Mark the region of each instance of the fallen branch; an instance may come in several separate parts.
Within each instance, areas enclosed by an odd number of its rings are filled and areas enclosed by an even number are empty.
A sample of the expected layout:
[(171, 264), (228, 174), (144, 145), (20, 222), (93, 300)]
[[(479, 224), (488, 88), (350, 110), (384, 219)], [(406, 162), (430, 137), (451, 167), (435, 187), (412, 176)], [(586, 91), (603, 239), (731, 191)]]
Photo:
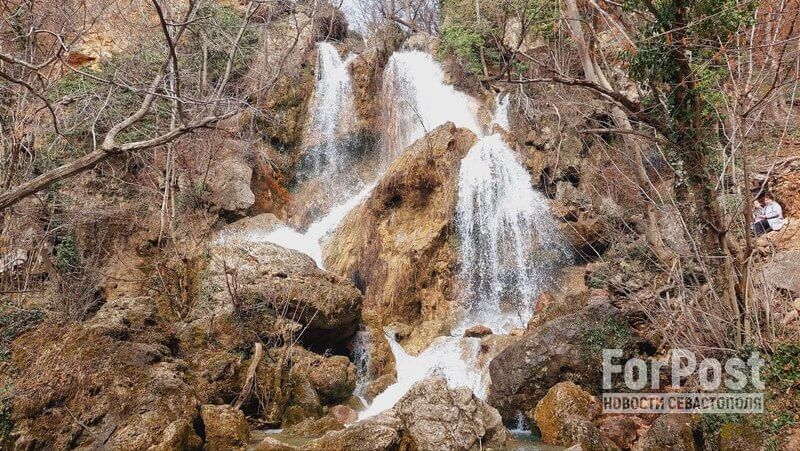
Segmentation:
[(254, 350), (252, 359), (246, 374), (245, 382), (239, 395), (233, 407), (237, 409), (240, 409), (244, 402), (249, 398), (255, 384), (255, 378), (257, 369), (263, 355), (263, 345), (259, 342), (254, 342)]

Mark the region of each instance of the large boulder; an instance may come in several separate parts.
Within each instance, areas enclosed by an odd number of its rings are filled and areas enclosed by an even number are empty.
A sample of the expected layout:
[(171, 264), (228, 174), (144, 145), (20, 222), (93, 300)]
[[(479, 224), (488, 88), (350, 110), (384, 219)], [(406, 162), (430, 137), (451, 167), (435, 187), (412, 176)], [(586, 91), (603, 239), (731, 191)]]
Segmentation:
[(201, 409), (201, 417), (205, 428), (206, 442), (205, 449), (208, 451), (216, 451), (240, 449), (244, 449), (248, 443), (249, 437), (249, 427), (246, 419), (242, 411), (231, 406), (227, 405), (203, 405)]
[(569, 442), (565, 436), (564, 429), (569, 420), (577, 418), (591, 423), (600, 413), (600, 406), (595, 397), (571, 382), (562, 382), (550, 388), (544, 398), (540, 400), (534, 411), (527, 414), (534, 419), (540, 431), (544, 443), (549, 444), (568, 446), (574, 444)]
[(677, 451), (695, 451), (697, 447), (694, 440), (694, 434), (691, 425), (691, 418), (687, 415), (677, 415), (673, 414), (660, 416), (640, 439), (633, 450), (638, 451), (658, 451), (666, 449)]
[(458, 175), (461, 159), (477, 139), (471, 131), (457, 128), (450, 122), (434, 130), (407, 149), (394, 161), (364, 204), (349, 214), (323, 250), (326, 268), (353, 281), (364, 290), (364, 309), (376, 311), (384, 325), (396, 320), (412, 323), (422, 320), (444, 320), (450, 318), (452, 281), (457, 261), (457, 252), (452, 239)]
[(447, 388), (447, 381), (442, 377), (431, 377), (416, 384), (400, 399), (394, 408), (395, 414), (403, 423), (410, 437), (418, 449), (439, 450), (503, 449), (509, 435), (497, 410), (475, 397), (470, 389), (463, 387), (453, 389)]
[(255, 203), (255, 196), (251, 188), (253, 170), (245, 157), (246, 149), (243, 143), (230, 140), (224, 146), (230, 148), (225, 154), (223, 158), (213, 161), (208, 170), (207, 187), (210, 192), (210, 202), (225, 212), (242, 215)]
[(379, 415), (356, 423), (344, 430), (329, 433), (310, 444), (308, 448), (313, 450), (334, 449), (376, 450), (395, 449), (446, 450), (502, 450), (510, 435), (503, 425), (499, 412), (476, 397), (466, 388), (449, 389), (444, 378), (435, 376), (416, 383), (398, 402), (394, 408)]
[(531, 330), (519, 340), (506, 347), (489, 365), (492, 383), (487, 401), (499, 410), (505, 419), (512, 420), (518, 412), (529, 411), (544, 397), (549, 388), (562, 381), (572, 381), (593, 394), (599, 394), (602, 380), (602, 350), (606, 348), (621, 348), (625, 357), (635, 356), (643, 351), (652, 352), (652, 346), (630, 325), (634, 315), (629, 314), (605, 301), (600, 301), (588, 305), (577, 312), (559, 317), (539, 327)]
[(319, 344), (323, 349), (345, 341), (354, 334), (359, 320), (362, 300), (361, 293), (352, 283), (319, 268), (311, 258), (297, 251), (287, 249), (271, 243), (231, 238), (217, 241), (210, 250), (209, 276), (205, 290), (209, 295), (205, 302), (195, 307), (192, 317), (199, 318), (222, 314), (231, 317), (258, 333), (263, 333), (276, 330), (276, 320), (284, 325), (294, 323), (302, 326), (301, 342), (312, 344)]

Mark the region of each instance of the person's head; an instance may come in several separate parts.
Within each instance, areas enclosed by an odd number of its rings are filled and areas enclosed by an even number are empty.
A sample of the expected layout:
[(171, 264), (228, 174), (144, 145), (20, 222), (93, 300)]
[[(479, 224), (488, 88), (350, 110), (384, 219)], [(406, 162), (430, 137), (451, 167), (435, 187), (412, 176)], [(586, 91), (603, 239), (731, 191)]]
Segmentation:
[(761, 203), (758, 199), (754, 199), (756, 200), (753, 200), (753, 207), (757, 209), (762, 208), (762, 204)]
[(762, 196), (763, 203), (766, 205), (768, 205), (775, 201), (771, 194), (767, 192)]

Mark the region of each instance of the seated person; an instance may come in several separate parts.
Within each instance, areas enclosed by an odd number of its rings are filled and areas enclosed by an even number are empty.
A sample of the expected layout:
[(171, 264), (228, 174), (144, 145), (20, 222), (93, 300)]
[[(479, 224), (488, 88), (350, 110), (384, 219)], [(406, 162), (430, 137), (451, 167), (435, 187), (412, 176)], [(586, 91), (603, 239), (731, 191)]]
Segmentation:
[(782, 212), (782, 207), (774, 199), (770, 193), (766, 193), (762, 196), (763, 208), (759, 211), (757, 211), (755, 221), (753, 225), (754, 232), (757, 237), (771, 231), (778, 231), (784, 226), (784, 218)]

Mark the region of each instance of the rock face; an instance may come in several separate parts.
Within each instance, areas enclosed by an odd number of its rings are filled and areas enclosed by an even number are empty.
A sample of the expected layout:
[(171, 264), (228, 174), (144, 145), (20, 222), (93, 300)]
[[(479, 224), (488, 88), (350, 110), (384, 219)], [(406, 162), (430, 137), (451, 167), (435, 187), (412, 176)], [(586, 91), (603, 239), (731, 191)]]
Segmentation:
[(375, 417), (356, 423), (345, 430), (329, 433), (311, 444), (308, 448), (317, 450), (328, 449), (383, 450), (390, 449), (452, 450), (502, 450), (509, 436), (498, 411), (477, 398), (467, 388), (449, 389), (445, 379), (437, 376), (418, 382), (399, 401), (394, 408)]
[[(17, 434), (16, 446), (23, 450), (43, 446), (54, 449), (86, 448), (103, 447), (97, 440), (101, 436), (106, 448), (122, 450), (170, 449), (173, 443), (182, 442), (188, 450), (197, 444), (197, 434), (190, 428), (200, 405), (196, 390), (189, 382), (186, 363), (173, 355), (168, 345), (174, 342), (167, 323), (156, 312), (153, 299), (147, 297), (119, 299), (106, 303), (93, 318), (82, 324), (71, 323), (67, 324), (50, 323), (22, 335), (13, 343), (11, 363), (16, 370), (3, 382), (13, 387), (9, 401)], [(82, 424), (91, 428), (88, 433)]]
[(690, 423), (690, 417), (686, 415), (664, 415), (659, 417), (637, 443), (634, 449), (636, 451), (658, 451), (666, 449), (678, 451), (694, 451), (698, 448), (695, 443), (692, 429)]
[(592, 303), (576, 313), (563, 316), (530, 331), (518, 341), (510, 345), (492, 361), (489, 367), (492, 383), (487, 401), (499, 410), (506, 420), (511, 420), (517, 411), (529, 411), (544, 397), (548, 389), (562, 381), (572, 381), (592, 393), (599, 394), (602, 377), (602, 348), (621, 348), (627, 357), (651, 348), (650, 344), (633, 329), (625, 312), (606, 302)]
[(253, 331), (270, 331), (277, 320), (290, 321), (306, 327), (301, 338), (302, 342), (330, 344), (345, 341), (354, 334), (359, 319), (362, 299), (361, 294), (352, 284), (341, 278), (318, 268), (312, 259), (302, 253), (269, 243), (241, 243), (234, 239), (216, 244), (210, 251), (209, 276), (207, 290), (210, 294), (209, 302), (197, 306), (192, 316), (197, 318), (223, 312), (237, 315), (242, 322), (254, 324)]
[(788, 251), (777, 252), (771, 260), (764, 265), (763, 270), (765, 282), (773, 287), (790, 291), (796, 295), (800, 295), (800, 278), (797, 274), (797, 268), (800, 267), (800, 250), (786, 250)]
[(226, 212), (244, 214), (255, 202), (255, 196), (251, 189), (253, 170), (244, 158), (244, 149), (232, 151), (220, 160), (215, 161), (209, 169), (207, 180), (208, 189), (211, 193), (210, 201), (215, 205)]
[(571, 382), (562, 382), (552, 387), (537, 405), (533, 412), (529, 412), (528, 416), (534, 419), (541, 433), (543, 442), (547, 444), (569, 446), (574, 444), (565, 434), (565, 426), (570, 419), (579, 419), (591, 423), (600, 413), (600, 406), (596, 399), (590, 394)]
[(324, 252), (326, 268), (355, 282), (365, 293), (364, 308), (376, 311), (384, 325), (396, 320), (411, 323), (420, 320), (446, 319), (451, 307), (448, 302), (457, 251), (449, 240), (452, 235), (458, 171), (461, 159), (477, 139), (472, 132), (456, 128), (451, 122), (441, 126), (406, 150), (391, 166), (364, 204), (350, 214), (331, 239)]
[(248, 442), (249, 436), (249, 426), (242, 411), (234, 408), (228, 405), (203, 405), (201, 409), (201, 416), (204, 424), (206, 439), (205, 449), (209, 451), (218, 451), (238, 449), (244, 449)]

